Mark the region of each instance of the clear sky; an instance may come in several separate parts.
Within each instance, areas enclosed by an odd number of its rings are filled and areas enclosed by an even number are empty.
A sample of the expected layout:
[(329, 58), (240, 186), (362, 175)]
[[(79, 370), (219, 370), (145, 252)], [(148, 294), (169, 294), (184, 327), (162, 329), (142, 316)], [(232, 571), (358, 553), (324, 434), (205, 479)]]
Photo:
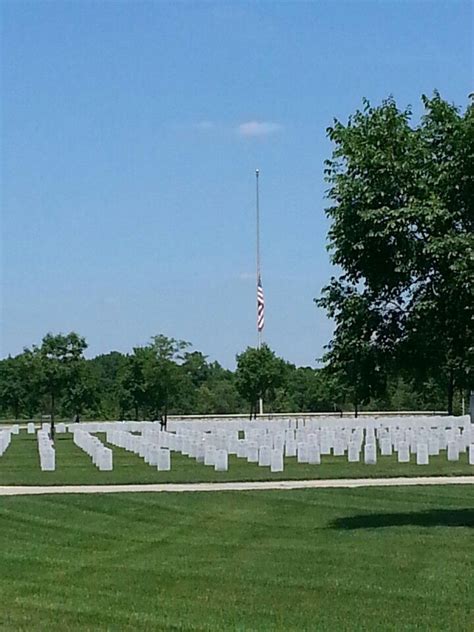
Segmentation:
[(187, 340), (212, 358), (232, 368), (236, 353), (255, 343), (255, 167), (261, 170), (262, 265), (266, 307), (265, 339), (276, 352), (296, 364), (314, 365), (330, 335), (331, 325), (313, 302), (332, 272), (325, 246), (328, 224), (324, 214), (323, 160), (332, 152), (324, 131), (335, 116), (345, 121), (365, 96), (375, 103), (392, 93), (402, 107), (411, 104), (419, 115), (420, 94), (439, 89), (444, 97), (464, 107), (473, 88), (473, 5), (470, 1), (272, 2), (31, 2), (2, 1), (2, 152), (1, 355), (20, 353), (23, 347), (39, 342), (46, 332), (76, 331), (88, 338), (89, 356), (115, 349), (126, 352), (158, 333)]

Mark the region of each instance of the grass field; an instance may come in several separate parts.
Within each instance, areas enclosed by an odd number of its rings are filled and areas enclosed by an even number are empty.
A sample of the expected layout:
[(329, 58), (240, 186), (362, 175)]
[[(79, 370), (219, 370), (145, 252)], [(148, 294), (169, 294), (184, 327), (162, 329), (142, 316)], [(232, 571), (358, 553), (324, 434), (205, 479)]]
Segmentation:
[(97, 484), (117, 483), (190, 482), (251, 480), (276, 480), (330, 478), (438, 475), (461, 475), (474, 474), (474, 467), (469, 465), (466, 454), (462, 454), (459, 462), (448, 462), (445, 455), (430, 458), (430, 466), (417, 466), (413, 456), (410, 464), (398, 464), (396, 457), (379, 457), (377, 465), (368, 466), (363, 463), (348, 463), (346, 457), (323, 456), (321, 465), (297, 464), (295, 457), (286, 459), (284, 472), (271, 474), (270, 468), (259, 466), (233, 456), (229, 458), (229, 472), (216, 473), (213, 468), (198, 463), (193, 459), (176, 453), (172, 453), (172, 470), (168, 472), (159, 472), (136, 455), (114, 446), (114, 471), (101, 473), (92, 463), (91, 458), (73, 443), (70, 435), (58, 435), (56, 441), (56, 472), (44, 472), (40, 471), (36, 437), (23, 431), (17, 436), (13, 436), (11, 445), (0, 459), (0, 485)]
[(0, 630), (254, 630), (359, 631), (440, 630), (473, 631), (473, 547), (474, 501), (471, 488), (437, 487), (411, 488), (174, 494), (135, 494), (1, 498), (0, 507)]

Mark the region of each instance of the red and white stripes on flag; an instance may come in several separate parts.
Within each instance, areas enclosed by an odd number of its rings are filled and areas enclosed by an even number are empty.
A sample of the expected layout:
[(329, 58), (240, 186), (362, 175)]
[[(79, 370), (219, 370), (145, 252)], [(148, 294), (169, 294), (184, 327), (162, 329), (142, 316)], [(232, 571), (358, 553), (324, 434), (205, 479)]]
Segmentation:
[(262, 284), (261, 280), (261, 276), (259, 274), (257, 285), (257, 328), (260, 333), (263, 330), (265, 321), (264, 316), (264, 297)]

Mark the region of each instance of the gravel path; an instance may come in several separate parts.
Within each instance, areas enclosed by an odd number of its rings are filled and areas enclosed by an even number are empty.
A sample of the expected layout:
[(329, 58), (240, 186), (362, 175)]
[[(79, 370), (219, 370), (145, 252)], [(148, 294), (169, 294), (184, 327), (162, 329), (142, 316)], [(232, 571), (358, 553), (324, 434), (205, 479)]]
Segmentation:
[(156, 484), (100, 485), (34, 486), (0, 486), (0, 496), (38, 495), (51, 494), (96, 494), (138, 492), (195, 492), (281, 490), (337, 488), (380, 487), (432, 485), (474, 485), (474, 476), (457, 476), (455, 477), (412, 477), (382, 478), (314, 480), (274, 481), (258, 482), (224, 482), (220, 483)]

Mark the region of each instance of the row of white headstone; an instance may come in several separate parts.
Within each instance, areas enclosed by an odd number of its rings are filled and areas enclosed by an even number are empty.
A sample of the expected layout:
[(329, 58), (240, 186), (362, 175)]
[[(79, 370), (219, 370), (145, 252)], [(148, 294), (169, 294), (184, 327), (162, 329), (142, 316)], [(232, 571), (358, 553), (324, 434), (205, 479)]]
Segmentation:
[(56, 464), (56, 455), (54, 446), (47, 431), (42, 429), (37, 432), (37, 440), (41, 471), (54, 471)]
[(143, 458), (145, 462), (161, 471), (169, 471), (171, 468), (171, 456), (169, 448), (164, 446), (158, 441), (150, 441), (149, 436), (137, 435), (131, 433), (125, 430), (108, 430), (106, 434), (106, 439), (108, 443), (134, 453)]
[(73, 437), (73, 442), (91, 457), (92, 461), (97, 468), (102, 471), (113, 471), (113, 453), (111, 449), (106, 447), (99, 438), (80, 428), (74, 428)]

